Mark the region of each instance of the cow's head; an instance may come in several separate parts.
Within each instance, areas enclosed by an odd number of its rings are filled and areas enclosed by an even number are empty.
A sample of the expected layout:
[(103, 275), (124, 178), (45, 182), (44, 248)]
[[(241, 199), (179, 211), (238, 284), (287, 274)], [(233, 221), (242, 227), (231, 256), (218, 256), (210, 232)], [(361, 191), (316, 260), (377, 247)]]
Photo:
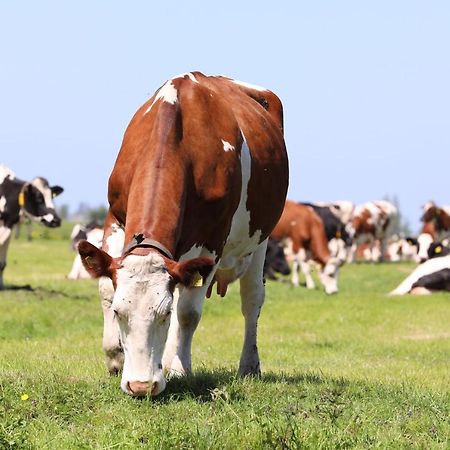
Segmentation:
[(49, 227), (58, 227), (61, 223), (61, 218), (57, 215), (52, 199), (63, 192), (63, 188), (59, 186), (54, 186), (50, 187), (47, 180), (40, 177), (32, 179), (31, 183), (26, 184), (23, 191), (23, 205), (21, 205), (29, 216)]
[(94, 278), (105, 276), (112, 279), (115, 291), (111, 307), (118, 321), (120, 329), (120, 337), (124, 352), (124, 363), (121, 384), (122, 391), (133, 396), (158, 395), (166, 386), (162, 365), (162, 358), (172, 311), (174, 289), (177, 284), (194, 289), (194, 283), (200, 279), (206, 280), (214, 265), (214, 261), (209, 258), (197, 258), (185, 261), (177, 262), (163, 256), (155, 250), (151, 249), (144, 255), (129, 254), (119, 258), (114, 258), (83, 239), (78, 245), (78, 250), (85, 268)]
[(325, 289), (326, 294), (333, 294), (338, 292), (337, 280), (339, 271), (339, 269), (342, 264), (337, 258), (330, 257), (325, 265), (319, 273), (320, 279)]
[(420, 262), (423, 262), (428, 259), (428, 250), (431, 244), (433, 243), (434, 239), (432, 235), (428, 233), (422, 233), (418, 236), (417, 240), (418, 246), (418, 253), (417, 251), (418, 258)]

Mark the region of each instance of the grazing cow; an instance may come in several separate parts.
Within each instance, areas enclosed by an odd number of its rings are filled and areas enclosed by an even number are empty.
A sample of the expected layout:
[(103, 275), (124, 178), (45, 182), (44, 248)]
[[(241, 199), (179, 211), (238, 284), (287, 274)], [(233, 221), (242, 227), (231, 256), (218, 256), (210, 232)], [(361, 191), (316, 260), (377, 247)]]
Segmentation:
[(423, 206), (423, 213), (421, 220), (423, 224), (422, 226), (421, 233), (418, 238), (419, 245), (418, 254), (421, 261), (425, 261), (428, 257), (428, 249), (434, 240), (435, 241), (440, 240), (447, 236), (450, 232), (450, 206), (437, 207), (435, 203), (430, 201)]
[[(103, 228), (95, 222), (92, 222), (84, 226), (80, 224), (76, 224), (73, 229), (71, 235), (71, 244), (73, 249), (76, 250), (78, 243), (82, 240), (86, 240), (92, 244), (99, 248), (101, 246), (103, 238)], [(67, 276), (67, 278), (72, 280), (83, 279), (88, 279), (92, 276), (87, 272), (82, 263), (80, 255), (77, 253), (74, 259), (71, 270)]]
[(435, 291), (450, 291), (450, 255), (445, 255), (447, 256), (436, 257), (429, 259), (418, 265), (412, 273), (395, 289), (388, 295), (403, 295), (408, 293), (415, 294), (429, 294)]
[(311, 207), (314, 211), (321, 219), (324, 226), (330, 252), (331, 255), (344, 263), (347, 257), (347, 253), (351, 248), (352, 244), (352, 240), (343, 222), (336, 214), (333, 210), (336, 206), (323, 206), (312, 203), (302, 203), (301, 204)]
[(105, 224), (102, 250), (83, 240), (77, 246), (84, 265), (91, 275), (98, 277), (104, 315), (103, 345), (110, 374), (122, 369), (121, 389), (131, 396), (157, 395), (167, 386), (164, 374), (181, 375), (191, 372), (191, 347), (193, 335), (201, 316), (205, 295), (209, 296), (215, 282), (219, 296), (225, 296), (229, 283), (240, 277), (241, 308), (245, 319), (245, 335), (239, 368), (240, 376), (260, 374), (260, 367), (256, 338), (257, 323), (264, 298), (263, 267), (268, 237), (281, 215), (288, 186), (288, 163), (283, 134), (282, 105), (277, 96), (268, 90), (220, 76), (206, 76), (197, 71), (170, 79), (136, 112), (125, 133), (121, 149), (109, 180), (108, 200), (110, 205)]
[(293, 276), (292, 281), (295, 286), (299, 285), (298, 273), (299, 265), (305, 274), (307, 288), (312, 289), (315, 285), (310, 273), (309, 259), (311, 259), (319, 264), (321, 268), (319, 274), (320, 279), (328, 295), (338, 291), (337, 284), (337, 276), (340, 265), (339, 260), (331, 256), (329, 251), (327, 239), (324, 226), (320, 218), (311, 207), (287, 200), (282, 215), (271, 235), (272, 238), (277, 240), (288, 239), (292, 240), (292, 247), (294, 255)]
[(279, 241), (273, 239), (269, 239), (268, 241), (264, 265), (264, 274), (266, 278), (273, 280), (277, 280), (277, 273), (284, 275), (289, 275), (291, 272), (283, 247)]
[(61, 220), (57, 214), (53, 202), (53, 198), (63, 192), (63, 188), (59, 186), (54, 186), (50, 187), (47, 180), (41, 177), (34, 178), (31, 182), (26, 182), (16, 178), (15, 174), (7, 167), (0, 164), (0, 289), (4, 289), (3, 278), (3, 272), (6, 266), (6, 260), (7, 252), (11, 236), (12, 228), (19, 223), (21, 216), (24, 215), (32, 219), (40, 222), (49, 227), (56, 227), (60, 226)]
[[(385, 252), (385, 245), (386, 231), (391, 220), (397, 213), (397, 208), (391, 203), (380, 199), (379, 201), (367, 202), (356, 207), (353, 213), (350, 228), (350, 232), (354, 240), (353, 246), (348, 259), (349, 262), (353, 262), (355, 253), (358, 243), (367, 243), (372, 253), (371, 261), (377, 261), (382, 260)], [(374, 243), (378, 240), (380, 243), (380, 251), (374, 251), (375, 247)]]

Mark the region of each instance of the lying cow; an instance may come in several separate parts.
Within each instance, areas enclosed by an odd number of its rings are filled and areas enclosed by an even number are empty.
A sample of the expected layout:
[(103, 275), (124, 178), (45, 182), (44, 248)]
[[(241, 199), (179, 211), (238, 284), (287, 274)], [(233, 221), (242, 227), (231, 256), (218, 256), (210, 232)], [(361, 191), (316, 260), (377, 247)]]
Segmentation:
[(24, 215), (49, 227), (57, 227), (61, 225), (61, 220), (57, 214), (53, 202), (53, 198), (62, 193), (64, 188), (57, 186), (50, 187), (48, 182), (45, 178), (39, 177), (34, 178), (31, 182), (26, 182), (18, 179), (12, 171), (5, 166), (0, 164), (0, 289), (4, 289), (3, 278), (3, 274), (6, 264), (7, 252), (13, 227), (18, 224), (22, 215)]
[(309, 262), (311, 259), (320, 265), (319, 277), (328, 295), (338, 291), (337, 284), (337, 276), (341, 262), (336, 258), (331, 256), (326, 235), (324, 226), (320, 218), (311, 207), (287, 200), (282, 215), (270, 237), (279, 240), (290, 239), (292, 242), (292, 250), (295, 255), (292, 272), (293, 274), (292, 281), (295, 286), (299, 286), (299, 267), (304, 272), (307, 288), (313, 289), (315, 285), (310, 272), (310, 266)]
[(408, 237), (406, 238), (398, 238), (391, 241), (387, 244), (385, 259), (391, 262), (408, 261), (419, 262), (418, 253), (418, 242), (416, 238)]
[[(99, 248), (101, 246), (103, 237), (103, 228), (99, 226), (96, 222), (92, 222), (84, 226), (80, 224), (76, 224), (73, 229), (71, 235), (71, 244), (73, 249), (76, 250), (79, 242), (85, 240)], [(90, 274), (87, 272), (82, 263), (80, 255), (77, 253), (74, 259), (71, 270), (67, 276), (68, 279), (74, 280), (91, 278)]]
[(447, 256), (436, 257), (429, 259), (418, 265), (412, 273), (395, 289), (388, 295), (403, 295), (408, 293), (415, 294), (429, 294), (435, 291), (450, 291), (450, 255), (445, 255)]
[(106, 219), (102, 250), (84, 240), (77, 245), (83, 263), (90, 274), (101, 279), (99, 285), (104, 315), (103, 346), (111, 374), (123, 368), (121, 389), (131, 396), (157, 395), (164, 390), (166, 383), (163, 373), (182, 375), (191, 372), (191, 345), (194, 332), (200, 320), (205, 296), (210, 295), (214, 282), (219, 295), (225, 295), (229, 283), (239, 278), (243, 314), (245, 319), (245, 336), (239, 367), (239, 375), (255, 375), (261, 373), (256, 336), (257, 322), (264, 299), (263, 267), (268, 237), (282, 213), (288, 185), (288, 162), (283, 135), (282, 106), (276, 95), (267, 90), (221, 76), (206, 76), (198, 71), (170, 79), (138, 110), (126, 130), (121, 149), (109, 180), (109, 211)]
[(264, 275), (267, 279), (276, 280), (278, 279), (277, 274), (285, 275), (289, 275), (291, 272), (282, 244), (278, 241), (273, 239), (269, 239), (268, 242), (265, 259), (264, 266)]

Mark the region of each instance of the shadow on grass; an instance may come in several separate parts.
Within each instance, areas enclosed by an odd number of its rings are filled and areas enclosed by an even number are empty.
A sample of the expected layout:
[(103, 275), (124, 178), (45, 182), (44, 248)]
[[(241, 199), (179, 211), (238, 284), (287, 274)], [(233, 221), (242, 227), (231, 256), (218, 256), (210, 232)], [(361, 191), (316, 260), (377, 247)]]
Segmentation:
[(189, 398), (194, 399), (198, 402), (211, 402), (220, 399), (227, 401), (233, 401), (245, 399), (245, 389), (243, 380), (254, 380), (258, 383), (271, 384), (282, 384), (297, 385), (312, 384), (316, 385), (331, 384), (341, 387), (347, 386), (349, 383), (346, 379), (327, 377), (319, 373), (297, 373), (289, 374), (274, 372), (269, 372), (264, 374), (259, 377), (252, 377), (244, 378), (239, 377), (235, 371), (224, 369), (219, 369), (212, 372), (204, 370), (200, 371), (188, 376), (170, 379), (164, 392), (151, 401), (164, 404)]
[(36, 295), (39, 300), (43, 300), (47, 297), (52, 297), (59, 296), (72, 299), (79, 300), (83, 300), (88, 301), (89, 299), (86, 295), (71, 294), (61, 290), (52, 289), (39, 286), (38, 287), (34, 287), (29, 284), (24, 285), (5, 285), (3, 289), (0, 291), (0, 295), (2, 292), (6, 293), (9, 291), (19, 291), (30, 292)]

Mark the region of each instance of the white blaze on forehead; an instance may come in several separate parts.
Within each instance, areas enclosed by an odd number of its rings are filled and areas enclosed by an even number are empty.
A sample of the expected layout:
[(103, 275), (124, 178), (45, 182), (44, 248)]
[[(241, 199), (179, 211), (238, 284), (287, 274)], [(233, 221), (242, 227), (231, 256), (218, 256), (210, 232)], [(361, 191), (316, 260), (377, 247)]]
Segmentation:
[(6, 199), (3, 195), (1, 198), (0, 196), (0, 212), (3, 212), (5, 208), (6, 203)]
[(15, 174), (7, 167), (1, 164), (0, 165), (0, 185), (8, 176), (10, 179), (14, 179), (15, 178)]
[(125, 354), (125, 360), (122, 377), (122, 389), (129, 393), (127, 388), (128, 382), (138, 381), (151, 383), (154, 379), (163, 384), (161, 361), (167, 334), (168, 323), (161, 322), (171, 311), (173, 299), (168, 287), (170, 278), (162, 256), (155, 252), (151, 252), (145, 256), (130, 255), (124, 258), (122, 265), (117, 271), (117, 288), (115, 292), (112, 307), (119, 314), (121, 338)]
[(232, 151), (236, 150), (235, 149), (235, 147), (230, 144), (230, 143), (222, 139), (221, 142), (222, 140), (223, 147), (225, 152)]
[(237, 80), (230, 80), (234, 83), (241, 86), (255, 90), (260, 91), (267, 91), (267, 89), (266, 88), (255, 85), (245, 82)]
[(162, 86), (156, 95), (151, 105), (147, 109), (144, 114), (148, 113), (156, 102), (161, 99), (166, 102), (171, 104), (175, 104), (177, 100), (177, 91), (175, 87), (172, 83), (172, 80), (169, 80)]

